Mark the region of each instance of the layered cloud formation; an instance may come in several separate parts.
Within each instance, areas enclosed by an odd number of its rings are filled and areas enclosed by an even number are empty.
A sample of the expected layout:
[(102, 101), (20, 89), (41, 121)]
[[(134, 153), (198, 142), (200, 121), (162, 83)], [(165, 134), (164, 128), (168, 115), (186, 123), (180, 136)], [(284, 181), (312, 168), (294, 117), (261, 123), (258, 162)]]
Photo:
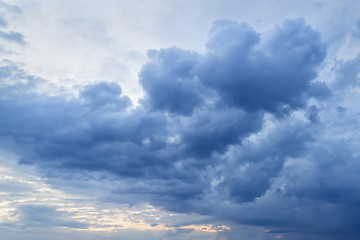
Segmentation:
[[(43, 80), (28, 75), (9, 63), (1, 69), (0, 126), (1, 143), (21, 157), (20, 164), (35, 164), (53, 175), (57, 169), (57, 177), (70, 170), (73, 174), (96, 171), (115, 176), (119, 183), (114, 190), (114, 194), (131, 195), (134, 202), (146, 201), (171, 211), (208, 215), (217, 221), (224, 220), (246, 225), (268, 227), (272, 233), (287, 233), (294, 239), (300, 239), (307, 234), (310, 239), (330, 239), (329, 234), (337, 239), (340, 235), (352, 240), (359, 232), (359, 225), (356, 220), (360, 215), (357, 173), (360, 168), (358, 150), (359, 137), (352, 131), (358, 124), (357, 113), (348, 102), (359, 97), (355, 94), (344, 96), (344, 106), (333, 104), (335, 97), (344, 94), (342, 90), (358, 85), (358, 58), (340, 64), (331, 88), (317, 78), (317, 72), (326, 56), (327, 45), (322, 42), (320, 34), (300, 18), (286, 21), (265, 34), (258, 33), (248, 24), (223, 19), (214, 21), (209, 32), (204, 54), (175, 47), (148, 51), (149, 61), (142, 68), (139, 74), (140, 83), (146, 93), (138, 106), (133, 107), (129, 97), (125, 96), (117, 83), (102, 82), (86, 86), (79, 91), (78, 97), (51, 96), (35, 93), (34, 86)], [(22, 38), (13, 36), (18, 43)], [(50, 209), (40, 210), (52, 214)], [(60, 220), (59, 225), (69, 224)]]

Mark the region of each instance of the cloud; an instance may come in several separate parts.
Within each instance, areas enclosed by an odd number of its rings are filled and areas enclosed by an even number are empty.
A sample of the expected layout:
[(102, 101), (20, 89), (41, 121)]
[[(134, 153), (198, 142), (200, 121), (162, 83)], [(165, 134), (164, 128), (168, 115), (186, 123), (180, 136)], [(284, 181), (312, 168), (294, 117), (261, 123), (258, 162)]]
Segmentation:
[(10, 42), (14, 42), (19, 44), (23, 44), (25, 43), (23, 35), (17, 32), (8, 32), (0, 31), (0, 38), (4, 39), (5, 40)]
[[(60, 97), (42, 97), (32, 94), (13, 95), (2, 99), (1, 104), (1, 111), (4, 116), (1, 121), (3, 125), (2, 137), (10, 136), (17, 143), (24, 146), (16, 150), (24, 155), (22, 163), (42, 162), (46, 165), (60, 167), (99, 170), (108, 170), (118, 174), (128, 176), (140, 174), (145, 175), (144, 165), (151, 164), (151, 149), (157, 148), (156, 144), (161, 144), (160, 140), (163, 123), (162, 117), (155, 114), (147, 114), (141, 111), (126, 112), (124, 108), (129, 102), (127, 97), (115, 96), (120, 92), (117, 85), (101, 83), (94, 86), (89, 86), (80, 95), (85, 97), (84, 101), (79, 101), (74, 99), (66, 100)], [(142, 143), (146, 138), (153, 139), (149, 144)], [(94, 89), (101, 90), (89, 96)], [(113, 89), (116, 93), (109, 91), (108, 89)], [(115, 101), (108, 102), (109, 98)]]
[(354, 58), (344, 62), (340, 63), (336, 72), (336, 74), (335, 79), (333, 84), (335, 89), (342, 89), (352, 87), (358, 87), (359, 85), (359, 80), (360, 66), (359, 68), (360, 62), (360, 55), (359, 55)]
[(147, 52), (152, 61), (144, 66), (139, 74), (141, 83), (147, 95), (144, 104), (149, 106), (151, 109), (163, 111), (165, 110), (171, 113), (175, 113), (187, 115), (191, 114), (196, 107), (200, 105), (203, 101), (201, 94), (202, 87), (193, 74), (193, 69), (198, 60), (199, 56), (196, 52), (188, 51), (173, 47), (174, 48), (163, 49), (158, 51), (154, 50)]
[(320, 35), (305, 23), (303, 19), (287, 21), (281, 26), (277, 26), (272, 32), (270, 37), (261, 39), (260, 35), (247, 24), (228, 20), (220, 20), (214, 21), (209, 32), (209, 37), (206, 47), (208, 52), (204, 55), (199, 55), (193, 52), (175, 48), (149, 51), (150, 62), (143, 67), (140, 76), (140, 81), (147, 95), (145, 102), (149, 104), (153, 109), (165, 110), (171, 113), (178, 113), (188, 115), (192, 113), (196, 107), (200, 107), (205, 102), (214, 101), (214, 95), (209, 89), (213, 90), (218, 94), (225, 105), (242, 108), (248, 111), (258, 111), (263, 110), (274, 113), (281, 114), (293, 109), (304, 107), (308, 95), (319, 97), (326, 95), (326, 87), (312, 81), (316, 76), (316, 70), (326, 55), (326, 45), (321, 42)]
[(353, 36), (354, 37), (359, 39), (360, 37), (360, 21), (359, 19), (356, 23), (355, 28), (352, 34)]
[[(306, 231), (316, 239), (328, 231), (335, 234), (345, 233), (351, 237), (358, 234), (357, 189), (360, 183), (356, 180), (359, 138), (352, 133), (358, 124), (357, 111), (354, 105), (333, 103), (340, 94), (317, 78), (317, 72), (326, 56), (326, 47), (319, 34), (301, 19), (286, 21), (265, 34), (258, 33), (247, 24), (228, 20), (217, 20), (212, 25), (204, 54), (175, 47), (148, 51), (149, 59), (138, 74), (145, 96), (135, 108), (117, 83), (101, 82), (83, 87), (77, 96), (50, 96), (33, 92), (40, 80), (27, 75), (15, 65), (8, 62), (0, 69), (1, 82), (0, 113), (0, 136), (2, 142), (21, 157), (20, 163), (38, 165), (45, 175), (56, 177), (69, 174), (100, 172), (111, 180), (113, 198), (134, 203), (145, 201), (171, 211), (208, 215), (212, 221), (230, 221), (237, 224), (265, 227), (273, 234), (287, 234), (295, 239)], [(66, 214), (53, 218), (54, 209), (30, 206), (20, 209), (23, 219), (36, 225), (51, 219), (50, 224), (57, 226), (76, 226), (75, 222), (68, 222)], [(356, 86), (356, 59), (345, 62), (336, 70), (337, 82), (342, 86)], [(218, 237), (235, 238), (232, 232), (226, 231)]]
[(118, 97), (121, 95), (122, 91), (121, 87), (115, 83), (108, 83), (103, 82), (88, 86), (86, 86), (81, 92), (81, 97), (86, 101), (92, 106), (96, 108), (100, 107), (105, 108), (112, 107), (120, 111), (130, 106), (131, 104), (130, 98), (128, 96), (124, 96)]
[(267, 131), (258, 141), (254, 141), (248, 142), (230, 152), (231, 156), (231, 164), (225, 168), (226, 170), (222, 175), (223, 180), (218, 185), (219, 191), (229, 195), (229, 198), (237, 202), (246, 202), (253, 201), (257, 198), (262, 196), (269, 190), (274, 179), (279, 176), (287, 159), (290, 157), (300, 156), (304, 149), (305, 144), (312, 141), (312, 126), (300, 121), (291, 122), (283, 121)]
[(14, 5), (11, 5), (2, 1), (0, 1), (0, 8), (4, 9), (7, 11), (5, 12), (15, 13), (17, 14), (21, 12), (21, 10), (18, 6)]
[(29, 205), (25, 205), (18, 208), (17, 211), (20, 216), (19, 222), (22, 223), (26, 227), (46, 227), (44, 228), (53, 227), (67, 227), (80, 229), (78, 228), (86, 228), (87, 224), (76, 221), (71, 218), (70, 214), (62, 211), (58, 211), (48, 206)]
[(241, 143), (241, 141), (252, 133), (260, 130), (263, 122), (263, 113), (248, 113), (244, 111), (231, 108), (224, 110), (217, 109), (213, 111), (200, 111), (193, 115), (192, 119), (184, 119), (183, 122), (181, 131), (180, 140), (185, 149), (184, 150), (187, 155), (198, 158), (209, 158), (213, 152), (223, 153), (227, 150), (229, 145)]
[(6, 27), (7, 26), (7, 22), (3, 19), (5, 18), (0, 17), (0, 26), (2, 27)]
[(277, 26), (271, 33), (269, 37), (262, 42), (258, 33), (245, 23), (239, 24), (229, 20), (215, 21), (211, 28), (207, 45), (208, 52), (202, 60), (198, 69), (201, 82), (217, 90), (226, 103), (252, 111), (264, 110), (270, 112), (280, 114), (289, 109), (296, 109), (304, 106), (306, 99), (305, 95), (312, 84), (311, 82), (316, 76), (316, 70), (326, 55), (326, 46), (321, 41), (319, 33), (313, 30), (310, 26), (306, 25), (303, 19), (285, 21), (282, 26)]
[[(10, 5), (1, 1), (0, 2), (0, 14), (1, 12), (0, 21), (0, 28), (4, 28), (6, 29), (8, 27), (7, 16), (10, 13), (14, 14), (18, 14), (22, 11), (16, 6), (12, 5)], [(6, 31), (0, 30), (0, 39), (1, 39), (9, 43), (15, 43), (20, 45), (24, 45), (25, 43), (24, 37), (21, 33), (13, 31)], [(5, 52), (9, 50), (5, 46), (5, 50), (3, 44), (0, 49)]]

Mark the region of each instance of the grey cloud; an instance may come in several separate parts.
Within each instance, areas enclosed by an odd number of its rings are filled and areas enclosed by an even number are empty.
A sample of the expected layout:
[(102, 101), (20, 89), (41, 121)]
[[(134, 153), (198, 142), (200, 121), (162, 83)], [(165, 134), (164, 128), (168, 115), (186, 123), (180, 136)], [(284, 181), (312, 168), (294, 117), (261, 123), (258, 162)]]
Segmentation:
[(0, 26), (2, 27), (6, 27), (8, 25), (6, 21), (5, 21), (3, 17), (0, 17)]
[(102, 82), (93, 85), (87, 86), (81, 92), (81, 97), (90, 104), (95, 107), (113, 107), (118, 110), (122, 110), (130, 106), (131, 102), (128, 96), (121, 96), (122, 90), (120, 86), (115, 83), (108, 83)]
[(148, 52), (148, 54), (151, 58), (151, 62), (145, 65), (140, 72), (140, 82), (147, 94), (146, 101), (143, 101), (144, 104), (149, 104), (151, 109), (166, 110), (172, 113), (178, 113), (188, 115), (192, 113), (195, 108), (203, 102), (201, 95), (202, 88), (193, 74), (193, 69), (198, 60), (199, 55), (195, 52), (187, 51), (175, 47), (167, 49), (163, 49), (159, 51), (153, 50)]
[(0, 38), (4, 39), (5, 40), (10, 42), (14, 42), (19, 44), (23, 44), (25, 43), (24, 36), (21, 34), (17, 32), (8, 32), (0, 31)]
[[(277, 27), (266, 38), (245, 23), (223, 20), (215, 21), (210, 31), (206, 52), (202, 54), (174, 47), (165, 49), (149, 51), (149, 62), (143, 66), (138, 76), (146, 94), (138, 106), (132, 109), (130, 99), (123, 94), (119, 84), (103, 82), (83, 87), (78, 97), (49, 96), (36, 94), (31, 90), (40, 79), (28, 76), (14, 65), (6, 64), (1, 68), (0, 127), (1, 141), (22, 157), (20, 163), (38, 165), (45, 173), (58, 172), (56, 176), (87, 173), (100, 172), (114, 182), (112, 199), (131, 203), (145, 201), (171, 211), (209, 215), (212, 221), (230, 221), (234, 224), (258, 226), (270, 228), (270, 234), (287, 234), (293, 239), (307, 231), (311, 237), (320, 238), (327, 231), (352, 237), (358, 234), (357, 186), (358, 154), (357, 147), (359, 140), (353, 135), (358, 125), (356, 111), (345, 104), (327, 102), (336, 91), (317, 79), (317, 71), (326, 54), (326, 45), (321, 41), (319, 33), (306, 24), (303, 19), (288, 21)], [(354, 86), (357, 72), (356, 59), (343, 64), (337, 71), (339, 81), (345, 86)], [(33, 216), (33, 208), (25, 209), (23, 219), (36, 224), (45, 220)], [(55, 210), (37, 209), (50, 219)], [(53, 225), (70, 225), (63, 219), (52, 221)], [(236, 238), (231, 232), (226, 231), (218, 237)], [(19, 78), (27, 80), (27, 84), (20, 83)], [(347, 129), (346, 136), (338, 136)]]
[(21, 10), (18, 6), (9, 4), (2, 1), (0, 1), (0, 8), (4, 9), (8, 12), (14, 13), (18, 13), (17, 14), (21, 12)]
[(305, 123), (299, 122), (289, 123), (285, 119), (272, 129), (260, 140), (246, 143), (231, 152), (231, 162), (222, 175), (223, 180), (219, 185), (220, 192), (224, 192), (230, 196), (230, 198), (237, 202), (246, 202), (253, 201), (257, 198), (263, 196), (270, 188), (274, 179), (279, 176), (288, 157), (295, 157), (301, 155), (305, 150), (305, 144), (312, 141), (312, 127)]
[(51, 207), (43, 205), (44, 206), (38, 205), (23, 205), (17, 209), (17, 213), (20, 217), (19, 221), (21, 225), (26, 228), (35, 226), (44, 228), (51, 227), (57, 227), (82, 228), (86, 228), (87, 224), (76, 221), (71, 219), (71, 215), (67, 213), (62, 211), (58, 211)]
[(287, 113), (291, 109), (296, 109), (304, 106), (306, 99), (305, 97), (312, 81), (316, 76), (316, 69), (325, 57), (326, 53), (326, 46), (321, 41), (319, 33), (313, 30), (310, 26), (306, 25), (303, 19), (296, 20), (287, 21), (275, 29), (265, 42), (261, 42), (258, 34), (247, 25), (229, 21), (219, 21), (215, 23), (210, 31), (209, 48), (208, 54), (203, 57), (198, 70), (201, 82), (217, 90), (227, 104), (243, 108), (249, 111), (263, 110), (279, 114)]
[(359, 76), (358, 76), (360, 72), (360, 55), (358, 55), (358, 56), (354, 58), (347, 61), (343, 62), (339, 65), (335, 75), (334, 86), (335, 89), (342, 89), (350, 87), (355, 87), (359, 86)]

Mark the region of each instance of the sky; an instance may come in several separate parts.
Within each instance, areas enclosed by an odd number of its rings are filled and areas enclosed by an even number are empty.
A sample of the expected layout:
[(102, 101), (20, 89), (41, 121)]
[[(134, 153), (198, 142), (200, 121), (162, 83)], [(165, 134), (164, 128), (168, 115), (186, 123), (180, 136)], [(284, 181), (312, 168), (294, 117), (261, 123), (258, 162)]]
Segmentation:
[(360, 2), (355, 0), (331, 1), (245, 0), (196, 0), (190, 1), (170, 0), (52, 0), (7, 0), (0, 2), (0, 227), (2, 240), (84, 239), (88, 240), (143, 239), (178, 240), (182, 239), (217, 240), (306, 240), (358, 239), (360, 234), (360, 134)]

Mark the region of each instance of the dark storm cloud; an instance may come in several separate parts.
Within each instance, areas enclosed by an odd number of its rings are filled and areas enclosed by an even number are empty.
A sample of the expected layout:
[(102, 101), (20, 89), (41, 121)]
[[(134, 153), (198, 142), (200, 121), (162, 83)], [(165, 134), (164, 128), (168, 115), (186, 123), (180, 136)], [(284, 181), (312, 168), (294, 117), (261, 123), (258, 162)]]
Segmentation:
[[(46, 165), (68, 168), (74, 168), (96, 170), (108, 170), (124, 176), (144, 175), (146, 171), (146, 166), (162, 160), (151, 157), (162, 143), (161, 136), (166, 129), (163, 116), (141, 111), (126, 112), (125, 106), (129, 103), (128, 97), (116, 96), (120, 92), (120, 88), (113, 84), (101, 83), (96, 85), (87, 87), (80, 95), (84, 97), (83, 101), (73, 99), (67, 100), (57, 97), (43, 97), (32, 94), (18, 94), (14, 93), (10, 96), (3, 96), (1, 100), (1, 132), (3, 137), (10, 137), (22, 147), (16, 151), (23, 153), (22, 163), (41, 162)], [(88, 95), (95, 89), (99, 90), (90, 97)], [(149, 141), (143, 144), (144, 139)]]
[(215, 110), (200, 111), (193, 115), (193, 117), (189, 119), (183, 119), (181, 123), (181, 133), (180, 138), (186, 154), (192, 157), (201, 158), (209, 158), (213, 152), (222, 153), (226, 152), (228, 145), (240, 143), (242, 139), (261, 129), (263, 114), (259, 113), (252, 114), (244, 111), (230, 108), (232, 109), (220, 110)]
[[(149, 62), (145, 64), (139, 74), (140, 82), (146, 93), (139, 106), (132, 108), (131, 102), (118, 84), (103, 82), (86, 86), (81, 90), (78, 97), (69, 98), (41, 95), (30, 91), (39, 79), (30, 77), (10, 63), (5, 63), (0, 70), (1, 87), (0, 104), (0, 141), (22, 157), (20, 163), (35, 164), (50, 172), (57, 171), (59, 176), (70, 169), (72, 174), (97, 171), (110, 175), (118, 181), (119, 185), (114, 184), (113, 192), (132, 203), (146, 201), (171, 211), (209, 215), (215, 220), (229, 220), (235, 223), (268, 227), (273, 234), (291, 233), (293, 239), (305, 232), (317, 239), (327, 232), (338, 234), (346, 233), (349, 239), (359, 233), (357, 219), (360, 215), (357, 173), (359, 169), (357, 145), (360, 141), (353, 133), (359, 124), (357, 112), (346, 107), (327, 103), (327, 99), (333, 96), (335, 90), (317, 79), (317, 71), (326, 55), (326, 45), (320, 40), (320, 35), (301, 19), (286, 22), (265, 34), (259, 34), (247, 24), (226, 20), (215, 21), (211, 27), (205, 53), (201, 54), (173, 47), (165, 49), (149, 51)], [(357, 86), (358, 58), (343, 63), (338, 69), (335, 82), (342, 87)], [(24, 216), (30, 216), (29, 210), (24, 209)], [(233, 234), (223, 233), (231, 239)], [(31, 217), (27, 217), (28, 221), (36, 221)]]
[(201, 91), (201, 87), (197, 80), (193, 74), (193, 69), (199, 58), (198, 54), (195, 52), (188, 51), (173, 47), (174, 48), (164, 49), (158, 51), (152, 50), (148, 52), (148, 56), (151, 58), (151, 62), (145, 65), (140, 72), (140, 81), (147, 95), (145, 105), (149, 104), (152, 109), (157, 110), (168, 111), (172, 113), (184, 114), (187, 115), (192, 113), (195, 107), (196, 107), (202, 103)]
[(326, 53), (326, 46), (321, 42), (319, 33), (313, 30), (310, 26), (306, 25), (303, 19), (287, 21), (273, 30), (266, 41), (262, 42), (258, 33), (245, 23), (240, 24), (227, 20), (215, 21), (212, 26), (207, 46), (208, 52), (202, 59), (198, 67), (199, 77), (202, 83), (217, 90), (227, 104), (243, 108), (249, 111), (263, 110), (280, 114), (291, 109), (296, 109), (304, 106), (306, 99), (306, 94), (312, 84), (311, 82), (316, 76), (316, 69), (325, 57)]
[(272, 129), (259, 141), (246, 143), (231, 152), (231, 164), (225, 168), (225, 173), (223, 173), (223, 180), (219, 185), (219, 190), (225, 192), (232, 199), (237, 202), (248, 202), (262, 196), (270, 187), (274, 178), (278, 177), (287, 158), (299, 156), (304, 150), (305, 143), (310, 142), (312, 138), (311, 132), (312, 127), (301, 122), (289, 123), (285, 121), (280, 125)]
[(321, 42), (319, 33), (313, 30), (310, 26), (306, 25), (303, 19), (287, 21), (281, 26), (277, 26), (265, 40), (261, 41), (260, 35), (247, 24), (228, 20), (218, 20), (213, 23), (209, 33), (209, 39), (206, 45), (207, 53), (200, 56), (194, 52), (173, 48), (149, 51), (151, 62), (144, 66), (140, 74), (140, 81), (147, 94), (146, 102), (154, 109), (166, 110), (172, 113), (191, 114), (206, 98), (203, 93), (211, 88), (221, 96), (222, 105), (239, 107), (249, 111), (256, 111), (263, 110), (279, 114), (285, 113), (292, 109), (303, 107), (309, 95), (316, 97), (320, 97), (328, 95), (326, 86), (316, 82), (311, 82), (316, 76), (316, 70), (326, 55), (326, 46)]
[[(295, 195), (302, 199), (309, 199), (331, 203), (339, 204), (343, 204), (349, 208), (354, 207), (353, 211), (356, 211), (360, 198), (360, 194), (356, 190), (360, 183), (359, 179), (356, 176), (359, 169), (360, 169), (359, 158), (354, 152), (354, 145), (343, 139), (344, 140), (323, 140), (322, 144), (316, 144), (309, 146), (311, 147), (310, 151), (312, 155), (307, 157), (313, 165), (306, 175), (300, 176), (298, 172), (294, 169), (288, 174), (296, 174), (297, 181), (290, 184), (288, 192), (289, 195)], [(311, 182), (311, 185), (304, 184), (304, 182)], [(326, 179), (332, 179), (327, 181)]]

